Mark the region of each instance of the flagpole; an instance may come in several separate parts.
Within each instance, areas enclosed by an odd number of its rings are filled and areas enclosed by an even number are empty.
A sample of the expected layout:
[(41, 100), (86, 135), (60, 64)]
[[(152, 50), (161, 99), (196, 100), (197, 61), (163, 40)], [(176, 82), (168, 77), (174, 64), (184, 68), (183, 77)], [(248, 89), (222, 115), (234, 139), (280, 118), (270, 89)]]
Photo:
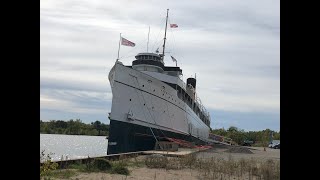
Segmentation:
[(147, 48), (147, 53), (148, 51), (149, 39), (150, 30), (150, 26), (149, 25), (148, 37)]
[(121, 38), (121, 34), (120, 32), (120, 37), (118, 50), (118, 54), (117, 61), (119, 60), (119, 56), (120, 48)]
[(166, 37), (167, 28), (168, 14), (169, 9), (167, 9), (166, 23), (165, 30), (165, 34), (163, 47), (162, 60), (164, 60), (165, 53), (165, 49)]

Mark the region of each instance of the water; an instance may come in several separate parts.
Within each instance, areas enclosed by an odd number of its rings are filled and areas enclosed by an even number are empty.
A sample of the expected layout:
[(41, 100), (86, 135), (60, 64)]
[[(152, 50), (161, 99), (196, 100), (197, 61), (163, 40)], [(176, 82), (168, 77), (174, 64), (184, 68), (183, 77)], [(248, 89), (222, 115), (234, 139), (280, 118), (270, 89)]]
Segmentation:
[(69, 159), (76, 159), (87, 158), (88, 156), (93, 157), (103, 156), (107, 155), (107, 151), (108, 141), (105, 136), (94, 136), (72, 135), (49, 134), (40, 134), (40, 152), (45, 149), (45, 154), (52, 153), (55, 153), (51, 156), (53, 161), (61, 160), (62, 155), (64, 160), (67, 156)]

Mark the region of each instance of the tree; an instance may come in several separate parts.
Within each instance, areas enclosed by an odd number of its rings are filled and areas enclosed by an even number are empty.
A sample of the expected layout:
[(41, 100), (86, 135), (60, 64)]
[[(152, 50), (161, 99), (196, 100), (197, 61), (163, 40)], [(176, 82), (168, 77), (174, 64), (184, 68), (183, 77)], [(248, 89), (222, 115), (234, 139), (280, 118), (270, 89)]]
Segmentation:
[(238, 128), (233, 126), (230, 126), (228, 130), (226, 131), (231, 132), (237, 132), (238, 130)]
[(96, 122), (92, 123), (93, 127), (97, 130), (98, 130), (98, 134), (99, 136), (102, 128), (102, 125), (100, 121), (94, 121)]

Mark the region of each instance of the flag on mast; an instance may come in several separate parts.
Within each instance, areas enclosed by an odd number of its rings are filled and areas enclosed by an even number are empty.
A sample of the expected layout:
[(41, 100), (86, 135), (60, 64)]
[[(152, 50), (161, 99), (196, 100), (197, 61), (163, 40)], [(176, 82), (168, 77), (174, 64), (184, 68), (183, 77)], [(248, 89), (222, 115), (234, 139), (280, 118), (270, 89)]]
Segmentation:
[(176, 24), (170, 24), (170, 28), (178, 28), (178, 25)]
[(121, 38), (121, 45), (134, 47), (135, 45), (136, 44), (122, 37)]
[(173, 61), (173, 62), (177, 62), (177, 61), (172, 55), (171, 57)]
[(172, 55), (171, 57), (174, 63), (175, 61), (176, 65), (177, 67), (177, 61)]

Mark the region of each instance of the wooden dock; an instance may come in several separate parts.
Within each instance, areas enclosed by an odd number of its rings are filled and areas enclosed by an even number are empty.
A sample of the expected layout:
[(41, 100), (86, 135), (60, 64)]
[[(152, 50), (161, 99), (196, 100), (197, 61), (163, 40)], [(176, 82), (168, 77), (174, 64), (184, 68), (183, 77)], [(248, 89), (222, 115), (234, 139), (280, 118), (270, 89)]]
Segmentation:
[(55, 162), (59, 164), (60, 165), (72, 163), (76, 162), (85, 163), (88, 161), (90, 161), (95, 158), (104, 158), (110, 160), (119, 160), (134, 157), (136, 157), (140, 155), (146, 155), (159, 154), (164, 156), (175, 157), (182, 157), (191, 154), (195, 153), (209, 149), (210, 148), (179, 148), (178, 151), (159, 151), (153, 150), (145, 151), (131, 152), (127, 153), (113, 154), (104, 156), (90, 157), (89, 156), (85, 158), (73, 159), (54, 160), (53, 162)]
[(153, 150), (147, 151), (143, 151), (142, 154), (145, 155), (158, 154), (166, 156), (175, 157), (181, 157), (198, 152), (203, 151), (209, 149), (207, 148), (203, 148), (199, 149), (195, 148), (179, 148), (178, 151), (157, 151)]

